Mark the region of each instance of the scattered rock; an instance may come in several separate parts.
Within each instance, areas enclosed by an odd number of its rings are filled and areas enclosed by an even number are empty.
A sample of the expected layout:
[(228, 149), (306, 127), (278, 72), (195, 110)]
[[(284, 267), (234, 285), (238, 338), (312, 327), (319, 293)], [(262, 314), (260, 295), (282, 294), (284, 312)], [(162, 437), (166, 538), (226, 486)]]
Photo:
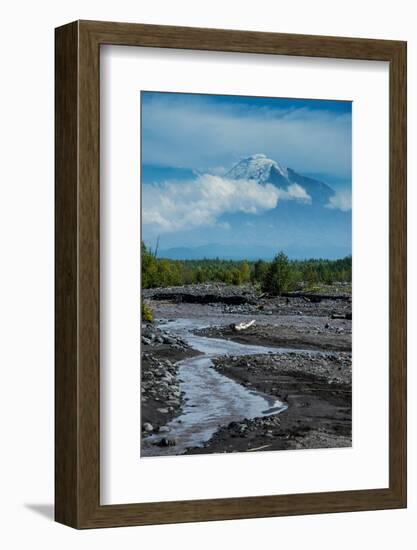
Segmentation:
[(153, 426), (149, 422), (145, 422), (142, 427), (144, 432), (152, 432), (154, 430)]
[(181, 304), (204, 304), (214, 308), (220, 308), (224, 313), (252, 315), (299, 315), (298, 311), (302, 310), (302, 315), (314, 315), (329, 317), (334, 314), (343, 319), (351, 319), (351, 288), (349, 284), (337, 283), (330, 285), (321, 285), (321, 290), (317, 295), (301, 288), (284, 296), (273, 296), (257, 291), (256, 287), (249, 283), (241, 285), (233, 285), (212, 282), (212, 283), (195, 284), (164, 288), (144, 289), (143, 293), (144, 299)]
[(170, 432), (170, 428), (167, 426), (161, 426), (160, 428), (159, 426), (158, 433), (168, 433)]
[(161, 447), (166, 447), (175, 446), (176, 444), (176, 440), (174, 439), (163, 438), (158, 442), (155, 444)]
[(164, 426), (174, 417), (179, 414), (184, 403), (184, 397), (180, 389), (179, 370), (178, 361), (188, 356), (198, 354), (190, 348), (184, 340), (177, 336), (159, 328), (151, 323), (142, 323), (142, 340), (143, 344), (141, 352), (141, 410), (143, 426), (141, 435), (147, 440), (152, 433), (158, 432), (157, 426)]

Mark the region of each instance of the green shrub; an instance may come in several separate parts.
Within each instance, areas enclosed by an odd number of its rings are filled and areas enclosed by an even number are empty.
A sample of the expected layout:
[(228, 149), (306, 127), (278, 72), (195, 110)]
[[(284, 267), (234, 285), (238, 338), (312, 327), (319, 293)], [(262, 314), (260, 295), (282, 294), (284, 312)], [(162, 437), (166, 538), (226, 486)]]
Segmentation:
[(264, 291), (274, 295), (279, 295), (292, 289), (294, 281), (294, 275), (292, 266), (287, 256), (281, 251), (273, 260), (269, 266), (262, 282), (262, 287)]
[(260, 285), (265, 291), (275, 294), (284, 292), (300, 287), (314, 287), (324, 283), (351, 282), (352, 260), (350, 256), (336, 260), (319, 259), (290, 260), (282, 252), (271, 262), (263, 260), (247, 261), (220, 259), (174, 260), (157, 257), (157, 247), (153, 250), (149, 248), (142, 242), (141, 250), (142, 256), (142, 276), (141, 285), (143, 289), (199, 283), (218, 282), (237, 285), (251, 281), (255, 285)]
[(146, 322), (152, 323), (153, 321), (153, 312), (149, 305), (145, 304), (147, 303), (142, 302), (142, 308), (141, 306), (142, 316), (142, 320)]

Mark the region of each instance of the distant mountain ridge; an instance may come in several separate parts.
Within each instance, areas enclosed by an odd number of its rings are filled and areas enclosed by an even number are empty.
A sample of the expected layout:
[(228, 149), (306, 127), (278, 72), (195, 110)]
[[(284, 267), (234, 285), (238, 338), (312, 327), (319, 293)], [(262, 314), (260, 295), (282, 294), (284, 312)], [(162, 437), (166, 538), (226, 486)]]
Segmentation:
[(237, 180), (242, 179), (254, 180), (261, 184), (271, 183), (277, 187), (285, 189), (292, 184), (297, 184), (301, 186), (311, 198), (314, 203), (322, 205), (328, 204), (329, 200), (336, 192), (327, 184), (318, 180), (302, 175), (290, 168), (285, 167), (276, 161), (269, 158), (264, 154), (258, 153), (241, 160), (225, 174), (226, 178)]
[(274, 254), (274, 249), (264, 246), (257, 246), (251, 249), (246, 246), (219, 244), (220, 243), (213, 243), (209, 244), (192, 247), (176, 247), (160, 251), (159, 256), (171, 259), (185, 260), (204, 259), (232, 259), (236, 260), (245, 259), (272, 258)]
[(190, 247), (175, 247), (158, 251), (158, 257), (176, 260), (199, 260), (203, 259), (240, 260), (247, 260), (252, 261), (260, 259), (267, 260), (271, 260), (282, 248), (291, 259), (306, 259), (312, 257), (319, 257), (329, 259), (336, 259), (347, 256), (351, 253), (350, 247), (338, 246), (334, 246), (328, 247), (327, 252), (321, 249), (320, 245), (314, 246), (310, 245), (306, 246), (293, 244), (285, 247), (279, 247), (256, 245), (232, 245), (213, 243), (212, 244)]

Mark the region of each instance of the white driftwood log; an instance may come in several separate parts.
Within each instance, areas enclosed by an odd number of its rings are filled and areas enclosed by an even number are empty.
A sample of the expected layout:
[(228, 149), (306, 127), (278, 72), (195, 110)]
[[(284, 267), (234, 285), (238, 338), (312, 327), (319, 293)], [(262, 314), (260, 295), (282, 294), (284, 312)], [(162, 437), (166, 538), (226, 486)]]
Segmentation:
[(251, 321), (244, 323), (246, 322), (242, 322), (237, 324), (232, 325), (232, 328), (236, 331), (241, 331), (246, 329), (255, 324), (255, 320), (251, 320)]

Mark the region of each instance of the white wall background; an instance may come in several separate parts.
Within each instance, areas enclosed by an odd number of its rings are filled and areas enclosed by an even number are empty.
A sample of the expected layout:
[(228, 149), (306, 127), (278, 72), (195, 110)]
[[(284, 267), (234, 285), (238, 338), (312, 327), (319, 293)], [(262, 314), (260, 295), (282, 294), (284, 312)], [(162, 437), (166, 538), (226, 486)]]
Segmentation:
[[(223, 548), (229, 545), (250, 548), (262, 545), (302, 547), (342, 550), (370, 543), (381, 550), (397, 547), (407, 549), (415, 548), (417, 537), (417, 374), (417, 292), (417, 190), (415, 185), (417, 164), (415, 153), (417, 145), (417, 16), (413, 0), (339, 2), (322, 0), (281, 3), (277, 0), (189, 1), (185, 0), (140, 2), (124, 0), (75, 0), (63, 2), (33, 2), (16, 0), (2, 5), (0, 109), (1, 160), (0, 165), (0, 225), (1, 260), (0, 269), (0, 362), (2, 373), (0, 388), (1, 425), (0, 478), (0, 544), (7, 549), (34, 547), (69, 549), (98, 547), (102, 549), (150, 547), (154, 549)], [(408, 82), (409, 96), (409, 486), (409, 506), (407, 510), (150, 527), (78, 532), (52, 522), (53, 477), (53, 159), (54, 27), (79, 18), (164, 24), (396, 39), (408, 40), (409, 64)]]

